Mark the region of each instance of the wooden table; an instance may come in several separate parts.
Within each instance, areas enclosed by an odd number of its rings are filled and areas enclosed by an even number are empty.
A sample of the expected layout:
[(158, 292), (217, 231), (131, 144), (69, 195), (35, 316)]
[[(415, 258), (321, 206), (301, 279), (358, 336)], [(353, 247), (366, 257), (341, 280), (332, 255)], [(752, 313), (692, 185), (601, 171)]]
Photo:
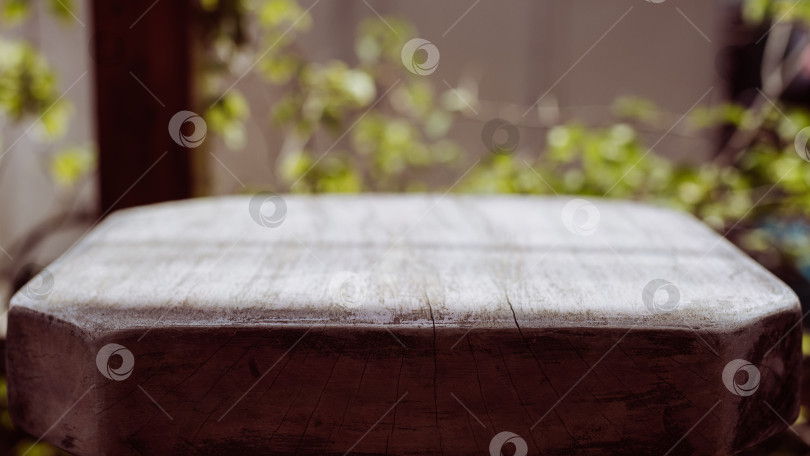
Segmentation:
[(261, 194), (162, 204), (117, 212), (13, 298), (7, 345), (10, 408), (17, 426), (77, 455), (449, 454), (730, 454), (783, 430), (797, 416), (800, 362), (800, 312), (796, 296), (775, 277), (690, 215), (633, 203), (594, 199), (474, 196), (277, 196)]

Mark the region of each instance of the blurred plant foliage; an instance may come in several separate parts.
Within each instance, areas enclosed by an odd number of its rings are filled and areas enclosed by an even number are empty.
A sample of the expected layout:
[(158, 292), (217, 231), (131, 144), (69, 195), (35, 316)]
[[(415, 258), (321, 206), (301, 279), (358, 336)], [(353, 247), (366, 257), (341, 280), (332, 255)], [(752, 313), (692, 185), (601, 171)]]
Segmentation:
[[(474, 88), (456, 87), (439, 93), (432, 78), (411, 75), (403, 66), (399, 57), (404, 42), (418, 35), (410, 24), (396, 17), (370, 18), (357, 26), (355, 47), (356, 65), (341, 61), (314, 62), (306, 59), (299, 43), (312, 26), (312, 17), (296, 0), (202, 0), (204, 11), (226, 18), (211, 36), (214, 52), (208, 66), (240, 74), (255, 60), (255, 70), (268, 84), (283, 87), (284, 95), (273, 104), (272, 122), (283, 130), (285, 141), (276, 172), (296, 192), (333, 192), (439, 190), (430, 183), (459, 175), (465, 164), (458, 145), (447, 137), (455, 121), (470, 114), (468, 107), (478, 104)], [(810, 174), (806, 164), (794, 150), (794, 139), (801, 128), (810, 124), (810, 114), (805, 107), (764, 104), (753, 108), (732, 102), (695, 110), (680, 124), (679, 133), (698, 136), (707, 130), (734, 129), (750, 139), (740, 147), (725, 147), (714, 161), (699, 164), (679, 163), (656, 154), (643, 140), (642, 132), (664, 132), (671, 123), (651, 101), (630, 96), (617, 99), (612, 109), (616, 120), (613, 125), (591, 126), (574, 120), (547, 126), (546, 145), (540, 154), (519, 149), (517, 154), (487, 154), (454, 190), (460, 191), (537, 194), (560, 193), (645, 200), (689, 211), (772, 266), (786, 255), (798, 262), (810, 257), (810, 235), (790, 224), (804, 218), (810, 208)], [(211, 128), (222, 135), (229, 146), (240, 147), (244, 141), (243, 121), (250, 113), (243, 94), (232, 88), (205, 115)], [(810, 5), (784, 0), (745, 0), (744, 17), (753, 22), (796, 20), (810, 22)], [(228, 72), (210, 71), (205, 85), (212, 100), (228, 88)], [(254, 52), (246, 50), (251, 30), (260, 38)], [(435, 179), (437, 169), (446, 171), (443, 179)], [(255, 18), (255, 30), (248, 25), (247, 17)]]
[[(646, 99), (620, 98), (614, 105), (614, 112), (621, 121), (613, 125), (596, 128), (572, 122), (550, 128), (547, 134), (545, 152), (528, 164), (515, 155), (495, 155), (483, 166), (476, 167), (460, 190), (512, 193), (551, 193), (603, 196), (649, 201), (691, 212), (718, 231), (725, 234), (748, 251), (775, 254), (788, 254), (798, 259), (810, 256), (808, 237), (797, 232), (786, 238), (772, 223), (789, 224), (793, 221), (804, 220), (810, 209), (810, 175), (807, 162), (801, 159), (794, 148), (794, 140), (801, 127), (810, 125), (810, 113), (804, 108), (783, 108), (786, 117), (773, 110), (757, 128), (755, 139), (731, 158), (720, 156), (714, 161), (699, 164), (677, 163), (659, 156), (641, 140), (641, 132), (658, 127), (657, 112)], [(724, 104), (718, 106), (696, 109), (685, 120), (685, 130), (694, 132), (724, 124), (745, 130), (757, 113), (735, 104)]]
[[(421, 190), (429, 188), (422, 180), (423, 172), (454, 163), (461, 156), (457, 143), (444, 139), (453, 123), (456, 107), (440, 103), (440, 96), (428, 80), (404, 71), (400, 56), (404, 37), (414, 37), (416, 32), (410, 24), (397, 18), (388, 18), (383, 22), (376, 18), (364, 21), (358, 26), (355, 45), (356, 65), (337, 60), (316, 63), (307, 59), (301, 49), (300, 40), (312, 26), (312, 16), (294, 0), (265, 0), (259, 1), (203, 0), (203, 8), (229, 17), (227, 26), (219, 29), (211, 36), (214, 52), (209, 57), (208, 68), (229, 68), (237, 75), (255, 57), (245, 58), (240, 54), (244, 49), (245, 16), (255, 19), (258, 38), (256, 73), (268, 83), (283, 88), (284, 96), (273, 105), (271, 122), (284, 132), (285, 141), (277, 167), (280, 178), (298, 192), (336, 192)], [(229, 146), (240, 147), (244, 140), (243, 122), (249, 111), (243, 95), (236, 89), (231, 89), (205, 113), (209, 128), (221, 134)], [(228, 79), (215, 71), (207, 73), (204, 85), (213, 100), (227, 88)], [(235, 16), (228, 16), (231, 11), (241, 12)]]
[[(28, 134), (30, 130), (36, 139), (47, 143), (61, 139), (67, 130), (73, 110), (70, 102), (62, 96), (57, 76), (44, 57), (36, 47), (24, 40), (17, 40), (0, 37), (0, 119), (5, 120), (4, 124), (12, 123), (31, 124), (22, 134)], [(70, 187), (95, 166), (93, 148), (88, 145), (71, 145), (58, 148), (49, 155), (51, 165), (48, 169), (54, 180), (62, 186)], [(34, 5), (31, 0), (7, 0), (0, 7), (0, 27), (7, 32), (24, 26)], [(62, 21), (67, 22), (75, 20), (72, 15), (73, 2), (69, 0), (52, 0), (44, 2), (49, 12)], [(16, 144), (16, 140), (7, 144), (0, 142), (2, 156)], [(0, 173), (5, 168), (3, 160), (9, 160), (8, 155), (0, 158)]]
[(745, 18), (754, 23), (760, 23), (773, 20), (784, 21), (800, 21), (810, 25), (810, 4), (806, 3), (802, 0), (743, 0), (743, 14)]

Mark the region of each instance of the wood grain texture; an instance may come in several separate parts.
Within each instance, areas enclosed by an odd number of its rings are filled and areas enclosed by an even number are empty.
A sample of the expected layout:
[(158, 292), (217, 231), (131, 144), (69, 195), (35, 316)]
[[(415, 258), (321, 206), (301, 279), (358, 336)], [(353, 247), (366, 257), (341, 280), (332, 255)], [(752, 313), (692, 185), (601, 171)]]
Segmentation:
[[(47, 268), (54, 285), (43, 297), (22, 291), (11, 302), (7, 358), (12, 416), (20, 427), (77, 454), (488, 454), (495, 435), (508, 430), (524, 441), (529, 454), (730, 454), (784, 429), (798, 414), (801, 317), (796, 296), (772, 275), (689, 215), (628, 202), (592, 199), (587, 207), (569, 197), (379, 196), (285, 196), (286, 212), (278, 227), (262, 227), (250, 214), (249, 196), (194, 200), (120, 211), (105, 221), (75, 249)], [(105, 377), (95, 358), (109, 343), (119, 344), (135, 357), (132, 374), (119, 381)], [(736, 358), (752, 363), (761, 378), (752, 395), (738, 395), (723, 379), (724, 368)], [(746, 374), (737, 372), (736, 385), (746, 384)], [(107, 365), (115, 370), (122, 361), (114, 356)]]

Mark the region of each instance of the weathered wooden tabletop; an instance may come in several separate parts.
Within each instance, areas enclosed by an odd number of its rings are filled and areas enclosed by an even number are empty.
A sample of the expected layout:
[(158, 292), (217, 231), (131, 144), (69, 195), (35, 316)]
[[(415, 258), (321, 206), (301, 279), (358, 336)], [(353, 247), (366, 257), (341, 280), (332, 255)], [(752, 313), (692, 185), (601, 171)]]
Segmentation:
[(23, 429), (78, 455), (125, 454), (392, 454), (621, 454), (730, 454), (784, 429), (798, 414), (801, 317), (797, 298), (783, 283), (691, 216), (645, 205), (596, 199), (469, 196), (275, 196), (262, 194), (171, 203), (117, 212), (13, 298), (9, 319), (7, 358), (12, 418)]

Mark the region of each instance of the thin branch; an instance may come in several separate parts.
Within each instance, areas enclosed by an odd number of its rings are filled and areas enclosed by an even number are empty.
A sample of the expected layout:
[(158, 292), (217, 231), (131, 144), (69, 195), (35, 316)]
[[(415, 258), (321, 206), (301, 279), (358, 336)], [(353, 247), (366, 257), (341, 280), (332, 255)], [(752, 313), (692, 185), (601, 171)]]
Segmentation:
[[(806, 47), (806, 38), (769, 73), (768, 77), (763, 79), (762, 90), (758, 92), (754, 101), (748, 111), (756, 114), (755, 123), (747, 128), (737, 128), (725, 144), (715, 156), (714, 163), (719, 163), (727, 159), (729, 163), (734, 163), (741, 157), (741, 151), (752, 144), (769, 114), (775, 110), (775, 106), (770, 103), (769, 99), (778, 100), (789, 85), (801, 73), (801, 67), (797, 65), (785, 65), (789, 63), (794, 64)], [(769, 43), (776, 35), (778, 40), (782, 33), (768, 36), (765, 48), (767, 53), (776, 53), (777, 57), (785, 54), (790, 41), (786, 39), (782, 50), (776, 50)], [(774, 57), (765, 55), (762, 63), (774, 61)]]
[(19, 265), (28, 258), (30, 253), (45, 240), (55, 233), (73, 226), (81, 226), (93, 222), (98, 215), (93, 211), (82, 211), (77, 213), (73, 213), (69, 210), (43, 220), (26, 232), (26, 234), (13, 242), (8, 249), (14, 258), (14, 261), (9, 261), (4, 268), (0, 269), (0, 277), (7, 277), (12, 280), (14, 275), (19, 268)]

